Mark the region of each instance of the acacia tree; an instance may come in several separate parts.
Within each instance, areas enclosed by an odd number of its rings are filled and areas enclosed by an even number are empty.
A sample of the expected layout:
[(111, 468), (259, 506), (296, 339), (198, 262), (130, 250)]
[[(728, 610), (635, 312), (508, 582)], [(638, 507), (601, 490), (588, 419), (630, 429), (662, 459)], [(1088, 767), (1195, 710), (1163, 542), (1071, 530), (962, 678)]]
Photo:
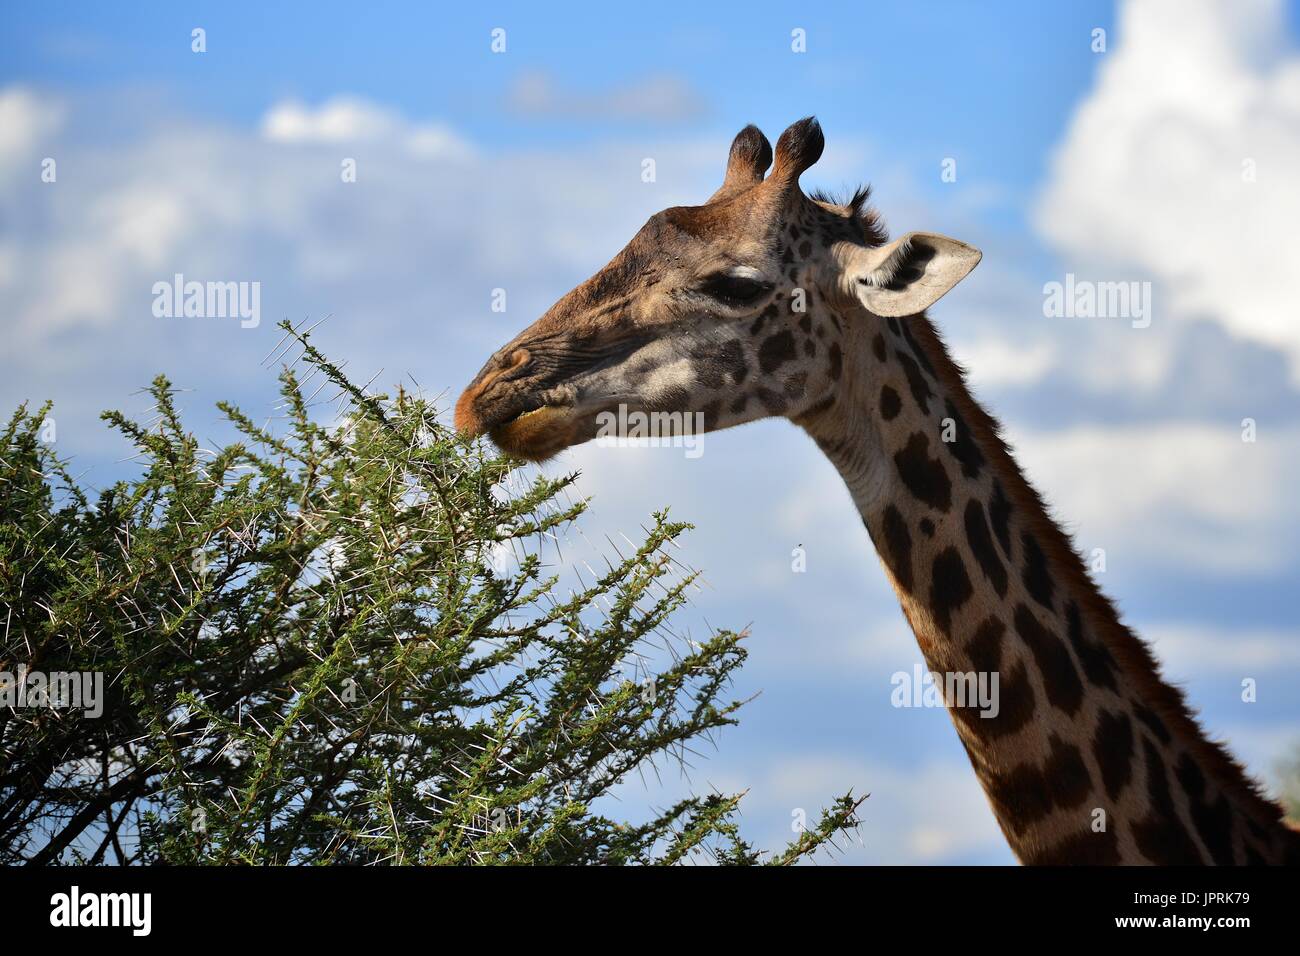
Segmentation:
[[(697, 795), (630, 823), (605, 816), (602, 798), (628, 775), (683, 756), (734, 718), (740, 702), (722, 699), (744, 655), (740, 634), (722, 630), (697, 643), (675, 637), (664, 625), (694, 579), (668, 553), (686, 527), (660, 512), (631, 554), (612, 553), (603, 574), (563, 594), (543, 568), (538, 543), (575, 520), (586, 506), (566, 495), (574, 477), (539, 478), (502, 495), (519, 464), (458, 437), (437, 421), (432, 403), (400, 390), (390, 398), (357, 388), (302, 335), (284, 326), (307, 376), (283, 369), (283, 426), (264, 428), (231, 405), (219, 405), (243, 440), (205, 452), (180, 421), (172, 387), (161, 377), (152, 384), (155, 417), (145, 424), (113, 411), (103, 417), (139, 450), (140, 474), (90, 499), (39, 435), (49, 409), (19, 409), (5, 429), (0, 467), (0, 671), (11, 701), (0, 712), (0, 863), (232, 863), (673, 863), (702, 857), (726, 863), (795, 862), (827, 846), (853, 825), (858, 801), (845, 795), (781, 853), (761, 854), (738, 836), (737, 795)], [(16, 693), (36, 675), (92, 672), (104, 677), (99, 716)], [(337, 393), (338, 417), (318, 423), (305, 392), (314, 377)]]

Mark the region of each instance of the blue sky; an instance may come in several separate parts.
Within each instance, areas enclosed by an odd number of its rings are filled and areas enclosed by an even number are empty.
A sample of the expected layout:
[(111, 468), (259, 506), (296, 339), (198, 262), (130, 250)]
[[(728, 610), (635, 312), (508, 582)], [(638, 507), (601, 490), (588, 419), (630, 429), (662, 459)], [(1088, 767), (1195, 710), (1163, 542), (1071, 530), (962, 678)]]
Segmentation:
[[(188, 420), (218, 441), (217, 398), (269, 410), (275, 377), (259, 364), (276, 340), (275, 320), (330, 317), (317, 338), (361, 379), (413, 376), (433, 392), (456, 393), (498, 345), (610, 258), (652, 211), (704, 199), (718, 185), (731, 135), (753, 121), (774, 138), (794, 119), (815, 112), (829, 144), (803, 184), (840, 190), (868, 180), (890, 229), (946, 231), (985, 250), (981, 268), (933, 312), (986, 404), (1004, 421), (1025, 466), (1086, 550), (1107, 550), (1102, 583), (1219, 732), (1265, 781), (1300, 734), (1300, 653), (1292, 599), (1300, 582), (1300, 513), (1293, 482), (1300, 459), (1300, 325), (1286, 280), (1300, 251), (1290, 226), (1300, 215), (1300, 69), (1296, 3), (890, 3), (744, 7), (571, 5), (562, 17), (534, 4), (451, 9), (393, 4), (313, 4), (309, 13), (257, 4), (32, 4), (0, 10), (0, 324), (0, 404), (55, 398), (60, 448), (101, 484), (120, 474), (125, 451), (96, 420), (102, 407), (140, 408), (134, 392), (160, 370), (188, 389)], [(751, 658), (737, 690), (762, 693), (691, 777), (695, 788), (747, 789), (748, 836), (769, 847), (787, 839), (792, 808), (813, 809), (848, 788), (871, 793), (854, 862), (1011, 862), (944, 713), (891, 708), (889, 676), (920, 659), (836, 474), (791, 425), (771, 421), (710, 437), (698, 461), (671, 449), (575, 449), (549, 468), (580, 468), (595, 504), (583, 526), (587, 539), (636, 528), (661, 505), (698, 525), (683, 556), (709, 579), (678, 627), (752, 626)], [(261, 326), (153, 318), (151, 284), (175, 273), (263, 283)], [(1123, 322), (1044, 319), (1042, 286), (1067, 274), (1152, 282), (1155, 319), (1147, 330)], [(671, 797), (637, 782), (625, 788), (628, 807)], [(1261, 682), (1258, 703), (1239, 701), (1242, 676)], [(40, 182), (42, 158), (58, 160), (58, 182)], [(357, 160), (358, 182), (340, 183), (341, 159)], [(506, 314), (489, 310), (493, 288), (509, 290)], [(807, 573), (790, 572), (793, 547), (807, 549)], [(1259, 441), (1239, 441), (1244, 417), (1258, 421)], [(190, 51), (193, 27), (206, 29), (207, 53)], [(491, 30), (505, 29), (506, 53), (491, 53)], [(640, 181), (643, 158), (656, 159), (657, 181)], [(940, 179), (944, 159), (957, 161), (957, 182)], [(791, 51), (793, 29), (806, 31), (806, 53)], [(1090, 49), (1096, 28), (1106, 30), (1106, 52)]]

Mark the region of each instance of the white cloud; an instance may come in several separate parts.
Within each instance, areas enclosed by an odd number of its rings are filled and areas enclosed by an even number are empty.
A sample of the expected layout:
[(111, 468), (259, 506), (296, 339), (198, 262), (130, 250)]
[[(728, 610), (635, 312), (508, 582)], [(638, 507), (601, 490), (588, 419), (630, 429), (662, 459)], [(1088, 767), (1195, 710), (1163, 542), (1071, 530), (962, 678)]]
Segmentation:
[[(125, 341), (143, 382), (151, 378), (163, 359), (173, 371), (180, 364), (173, 340), (208, 335), (194, 326), (160, 329), (150, 314), (151, 284), (181, 271), (192, 279), (261, 280), (268, 324), (281, 317), (334, 314), (333, 329), (347, 328), (349, 343), (374, 354), (385, 335), (441, 341), (428, 355), (456, 366), (453, 388), (495, 347), (553, 300), (559, 275), (578, 281), (612, 254), (651, 210), (712, 189), (725, 161), (725, 144), (667, 143), (660, 148), (660, 182), (647, 187), (639, 178), (641, 150), (615, 145), (590, 148), (577, 157), (566, 151), (500, 152), (463, 162), (474, 150), (462, 136), (437, 122), (418, 122), (356, 97), (336, 97), (313, 109), (286, 101), (268, 109), (258, 134), (132, 108), (127, 98), (120, 102), (122, 135), (114, 140), (83, 139), (77, 123), (56, 124), (65, 104), (49, 96), (11, 87), (0, 93), (0, 138), (8, 158), (47, 138), (79, 172), (47, 187), (39, 182), (5, 196), (4, 220), (37, 224), (22, 234), (0, 233), (0, 305), (16, 345), (30, 352), (23, 368), (29, 390), (46, 362), (67, 371), (68, 354), (53, 355), (46, 346), (76, 330), (114, 330), (114, 347)], [(510, 311), (502, 316), (486, 308), (496, 287), (508, 289)], [(340, 161), (345, 155), (357, 156), (357, 183), (342, 182)], [(104, 352), (103, 343), (77, 344), (92, 364)], [(64, 393), (72, 383), (63, 379), (46, 394)], [(461, 356), (446, 347), (452, 340), (466, 347)]]
[(1300, 520), (1300, 504), (1295, 497), (1293, 476), (1300, 467), (1300, 431), (1292, 426), (1268, 429), (1253, 442), (1244, 442), (1237, 422), (1226, 421), (1220, 426), (1158, 423), (1076, 427), (1059, 432), (1009, 430), (1008, 435), (1027, 474), (1076, 533), (1076, 542), (1086, 553), (1095, 547), (1106, 548), (1108, 561), (1239, 573), (1284, 568), (1295, 559), (1289, 535)]
[(1003, 386), (1026, 386), (1039, 382), (1055, 367), (1059, 359), (1059, 350), (1053, 341), (1048, 340), (1030, 341), (1017, 348), (1010, 348), (1008, 339), (987, 335), (975, 341), (956, 345), (961, 363), (968, 369), (970, 383), (974, 389)]
[[(0, 183), (18, 175), (19, 164), (31, 158), (36, 150), (61, 127), (65, 116), (65, 107), (57, 99), (40, 96), (32, 90), (20, 87), (0, 88)], [(34, 167), (30, 174), (34, 181), (39, 177), (39, 169)]]
[(271, 107), (262, 119), (262, 136), (273, 142), (303, 144), (337, 144), (382, 141), (389, 146), (404, 146), (413, 153), (426, 158), (463, 160), (475, 154), (472, 146), (445, 124), (412, 122), (393, 111), (359, 97), (339, 96), (330, 99), (314, 109), (294, 100), (283, 101)]
[(777, 831), (763, 845), (777, 846), (794, 837), (789, 828), (792, 810), (804, 809), (810, 824), (816, 821), (819, 809), (834, 795), (851, 791), (857, 795), (871, 794), (859, 811), (861, 845), (848, 844), (845, 858), (850, 862), (877, 864), (933, 864), (949, 862), (966, 854), (988, 854), (1012, 860), (994, 816), (968, 762), (932, 760), (918, 765), (901, 766), (857, 760), (836, 753), (773, 753), (770, 766), (752, 783), (743, 805), (747, 821), (753, 817), (785, 818), (785, 834)]
[(1278, 630), (1219, 628), (1199, 624), (1161, 622), (1145, 627), (1142, 635), (1153, 644), (1169, 675), (1175, 679), (1184, 674), (1228, 674), (1235, 680), (1237, 675), (1276, 673), (1284, 669), (1300, 667), (1300, 634)]
[(1230, 5), (1208, 0), (1147, 0), (1123, 4), (1110, 51), (1101, 55), (1096, 86), (1079, 108), (1054, 158), (1050, 178), (1034, 213), (1038, 229), (1063, 251), (1078, 274), (1090, 269), (1105, 279), (1163, 279), (1162, 297), (1155, 303), (1156, 319), (1210, 317), (1242, 337), (1283, 350), (1289, 357), (1293, 382), (1300, 382), (1300, 323), (1295, 322), (1295, 263), (1300, 260), (1300, 181), (1293, 172), (1300, 167), (1300, 54), (1282, 47), (1287, 32), (1281, 0), (1248, 0)]

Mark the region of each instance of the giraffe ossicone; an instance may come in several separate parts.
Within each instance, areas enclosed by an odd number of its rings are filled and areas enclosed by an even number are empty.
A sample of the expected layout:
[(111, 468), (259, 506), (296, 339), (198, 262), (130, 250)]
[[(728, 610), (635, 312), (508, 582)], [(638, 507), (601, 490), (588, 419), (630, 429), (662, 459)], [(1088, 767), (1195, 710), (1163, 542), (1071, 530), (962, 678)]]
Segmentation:
[(798, 179), (824, 151), (823, 133), (813, 117), (789, 126), (774, 149), (757, 127), (747, 126), (733, 141), (722, 187), (702, 206), (669, 208), (653, 216), (614, 259), (491, 357), (457, 402), (456, 425), (467, 434), (488, 434), (506, 452), (537, 461), (592, 438), (613, 409), (698, 416), (709, 431), (779, 415), (803, 428), (841, 473), (932, 672), (999, 676), (996, 716), (947, 700), (953, 722), (1011, 848), (1026, 863), (1246, 864), (1296, 862), (1300, 838), (1222, 747), (1205, 736), (1176, 688), (1163, 681), (1148, 648), (1123, 623), (1000, 440), (997, 422), (975, 401), (924, 310), (968, 276), (981, 257), (973, 246), (934, 233), (912, 232), (891, 243), (862, 189), (843, 204), (803, 192)]

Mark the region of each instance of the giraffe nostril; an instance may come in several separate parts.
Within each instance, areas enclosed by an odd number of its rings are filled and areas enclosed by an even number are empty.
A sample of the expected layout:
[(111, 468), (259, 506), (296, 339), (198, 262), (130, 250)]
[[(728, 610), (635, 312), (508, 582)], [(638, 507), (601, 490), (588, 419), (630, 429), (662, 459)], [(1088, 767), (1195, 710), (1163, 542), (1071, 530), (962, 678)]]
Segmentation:
[(520, 348), (513, 351), (510, 355), (506, 357), (503, 363), (502, 375), (507, 376), (522, 370), (531, 362), (531, 356), (528, 349)]

